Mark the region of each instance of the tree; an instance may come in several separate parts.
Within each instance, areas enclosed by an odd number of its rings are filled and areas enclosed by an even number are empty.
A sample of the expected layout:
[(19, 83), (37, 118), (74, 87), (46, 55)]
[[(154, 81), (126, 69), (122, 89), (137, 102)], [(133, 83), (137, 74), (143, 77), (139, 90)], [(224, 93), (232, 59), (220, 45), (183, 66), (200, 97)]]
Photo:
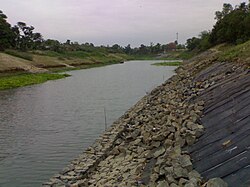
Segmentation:
[[(224, 4), (223, 9), (221, 13), (221, 17), (218, 18), (216, 23), (213, 28), (211, 34), (209, 38), (209, 41), (214, 45), (222, 43), (232, 43), (236, 44), (244, 42), (250, 39), (250, 30), (249, 32), (250, 26), (250, 12), (249, 7), (250, 6), (245, 3), (241, 3), (241, 4), (237, 6), (236, 6), (234, 10), (230, 4)], [(217, 14), (218, 16), (218, 11)]]
[(35, 33), (33, 32), (35, 28), (32, 26), (28, 26), (26, 23), (22, 22), (18, 22), (16, 26), (13, 27), (14, 32), (15, 30), (16, 36), (16, 41), (18, 42), (17, 47), (17, 48), (26, 51), (24, 50), (32, 49), (36, 49), (41, 48), (41, 45), (43, 41), (42, 35), (39, 33)]
[(124, 52), (127, 54), (131, 54), (132, 52), (132, 50), (130, 44), (129, 44), (124, 48)]
[(12, 46), (14, 46), (14, 34), (11, 28), (11, 25), (6, 21), (7, 17), (0, 9), (0, 50), (3, 50)]
[(43, 42), (44, 48), (45, 49), (57, 52), (61, 52), (62, 48), (61, 50), (61, 44), (60, 42), (56, 40), (49, 39)]
[(198, 47), (201, 40), (202, 39), (195, 37), (191, 37), (193, 38), (188, 39), (186, 45), (187, 49), (190, 51), (191, 51), (197, 48)]
[(141, 54), (147, 54), (151, 51), (146, 47), (148, 46), (146, 46), (142, 44), (141, 44), (138, 50), (138, 53)]
[(223, 8), (221, 12), (220, 11), (216, 11), (215, 14), (215, 19), (218, 21), (225, 17), (225, 15), (226, 15), (233, 11), (233, 9), (232, 5), (228, 3), (224, 3), (223, 6)]

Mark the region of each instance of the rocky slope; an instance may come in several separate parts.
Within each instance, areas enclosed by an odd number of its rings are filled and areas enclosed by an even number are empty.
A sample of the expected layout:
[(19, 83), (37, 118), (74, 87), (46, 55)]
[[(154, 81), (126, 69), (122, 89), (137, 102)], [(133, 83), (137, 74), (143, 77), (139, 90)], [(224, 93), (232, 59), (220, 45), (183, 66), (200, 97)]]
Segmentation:
[[(81, 186), (142, 186), (175, 187), (179, 186), (188, 187), (205, 186), (209, 187), (216, 186), (226, 187), (228, 185), (224, 181), (216, 176), (212, 179), (207, 178), (200, 174), (196, 169), (198, 165), (192, 158), (194, 150), (189, 150), (200, 141), (199, 139), (206, 135), (206, 128), (203, 127), (202, 120), (206, 115), (202, 111), (207, 108), (209, 96), (202, 97), (208, 90), (219, 86), (222, 80), (234, 81), (230, 79), (231, 72), (242, 73), (249, 74), (247, 68), (244, 64), (230, 63), (225, 63), (219, 72), (216, 65), (218, 57), (216, 49), (205, 53), (193, 59), (177, 69), (177, 74), (175, 75), (162, 85), (156, 88), (149, 94), (142, 99), (119, 119), (90, 147), (59, 174), (51, 178), (49, 182), (44, 183), (44, 186), (70, 186), (74, 187)], [(249, 75), (247, 78), (249, 82)]]

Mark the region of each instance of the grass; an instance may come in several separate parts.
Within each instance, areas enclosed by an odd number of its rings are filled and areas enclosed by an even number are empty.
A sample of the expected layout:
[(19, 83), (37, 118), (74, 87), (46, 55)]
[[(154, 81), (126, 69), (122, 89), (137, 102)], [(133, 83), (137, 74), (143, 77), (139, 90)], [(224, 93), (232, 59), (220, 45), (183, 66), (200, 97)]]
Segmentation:
[(46, 73), (42, 73), (40, 74), (24, 74), (16, 75), (12, 76), (0, 77), (0, 90), (2, 90), (14, 88), (21, 87), (29, 85), (37, 84), (45, 82), (49, 80), (54, 80), (64, 78), (70, 76), (67, 74), (54, 74)]
[(29, 52), (24, 52), (13, 50), (5, 50), (5, 53), (16, 57), (31, 61), (33, 61), (33, 57), (32, 54), (28, 53)]
[(241, 44), (233, 46), (231, 45), (227, 45), (220, 48), (218, 49), (223, 52), (221, 54), (220, 52), (219, 59), (217, 60), (224, 61), (231, 61), (235, 60), (239, 58), (245, 60), (250, 58), (250, 41), (247, 42), (242, 44)]
[(161, 66), (179, 66), (183, 63), (180, 61), (176, 61), (172, 62), (161, 62), (152, 64), (152, 65)]

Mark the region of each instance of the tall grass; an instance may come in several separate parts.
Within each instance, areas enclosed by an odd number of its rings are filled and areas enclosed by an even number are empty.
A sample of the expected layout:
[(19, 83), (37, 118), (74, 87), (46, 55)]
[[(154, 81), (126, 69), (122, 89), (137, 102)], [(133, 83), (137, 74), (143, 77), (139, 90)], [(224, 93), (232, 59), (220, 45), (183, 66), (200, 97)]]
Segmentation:
[(13, 56), (27, 60), (32, 61), (33, 61), (33, 57), (30, 53), (24, 52), (13, 50), (5, 50), (5, 54), (6, 53)]

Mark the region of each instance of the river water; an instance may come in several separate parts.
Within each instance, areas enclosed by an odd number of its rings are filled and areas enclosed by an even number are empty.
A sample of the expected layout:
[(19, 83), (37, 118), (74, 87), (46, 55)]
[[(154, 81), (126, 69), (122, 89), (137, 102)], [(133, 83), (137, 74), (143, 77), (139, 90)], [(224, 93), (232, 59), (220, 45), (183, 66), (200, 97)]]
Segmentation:
[(34, 187), (39, 186), (53, 175), (59, 172), (75, 158), (95, 140), (105, 130), (104, 113), (104, 106), (106, 110), (107, 124), (110, 125), (134, 104), (148, 92), (173, 75), (175, 67), (152, 66), (153, 61), (130, 61), (122, 64), (69, 72), (72, 76), (67, 78), (54, 81), (50, 81), (42, 84), (4, 91), (0, 91), (0, 187)]

